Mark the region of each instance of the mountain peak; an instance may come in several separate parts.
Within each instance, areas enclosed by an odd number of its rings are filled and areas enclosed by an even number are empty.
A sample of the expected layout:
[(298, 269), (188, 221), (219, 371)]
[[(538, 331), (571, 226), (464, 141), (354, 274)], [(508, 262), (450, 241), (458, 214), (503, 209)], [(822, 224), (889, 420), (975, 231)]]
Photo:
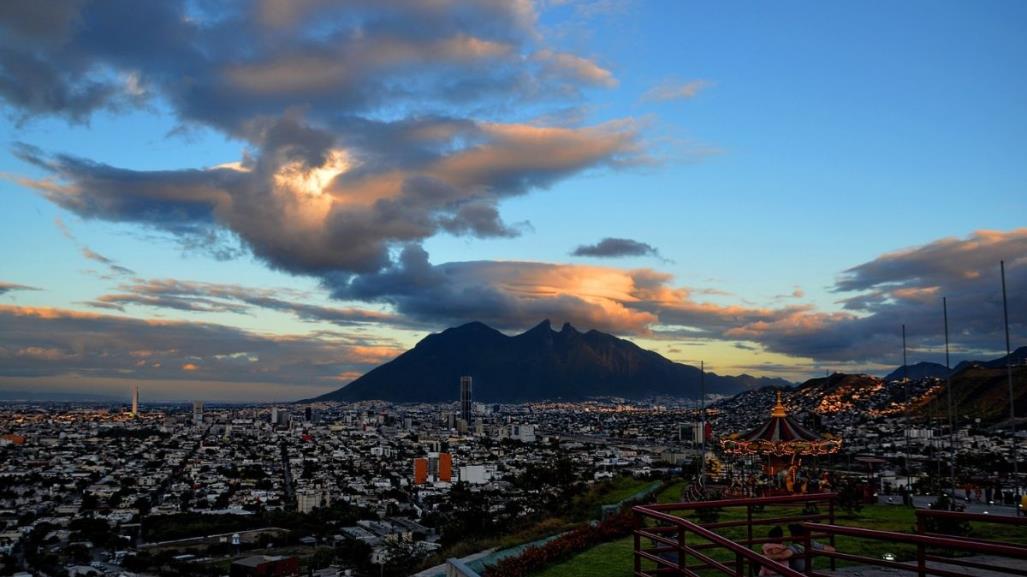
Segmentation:
[[(473, 375), (475, 400), (485, 402), (520, 402), (551, 399), (576, 400), (608, 396), (635, 398), (664, 395), (686, 398), (694, 397), (700, 388), (697, 368), (676, 363), (631, 342), (592, 329), (584, 336), (569, 323), (564, 323), (559, 333), (553, 333), (551, 321), (547, 319), (518, 336), (508, 336), (480, 322), (470, 323), (430, 335), (402, 355), (374, 369), (342, 388), (318, 399), (348, 401), (376, 399), (397, 402), (446, 402), (455, 400), (459, 394), (459, 378), (464, 375)], [(706, 384), (709, 392), (734, 393), (747, 387), (738, 379), (707, 373)]]
[(546, 331), (553, 331), (553, 323), (550, 322), (548, 318), (543, 318), (542, 321), (535, 325), (524, 333), (532, 333)]

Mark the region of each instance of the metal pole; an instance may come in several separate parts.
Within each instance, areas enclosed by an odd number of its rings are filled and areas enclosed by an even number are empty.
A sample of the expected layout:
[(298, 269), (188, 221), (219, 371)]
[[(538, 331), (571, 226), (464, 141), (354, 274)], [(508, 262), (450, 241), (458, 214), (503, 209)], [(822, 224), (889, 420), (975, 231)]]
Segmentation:
[(699, 471), (700, 475), (700, 486), (704, 487), (705, 462), (706, 442), (706, 422), (705, 399), (704, 364), (704, 360), (700, 360), (700, 388), (701, 392), (700, 399), (700, 408), (701, 446), (700, 467)]
[[(904, 384), (905, 400), (908, 404), (910, 401), (907, 353), (906, 330), (906, 325), (902, 324), (903, 361)], [(905, 465), (907, 481), (907, 494), (911, 485), (910, 480), (909, 455), (909, 437), (910, 419), (907, 413), (904, 445), (905, 453)]]
[(1001, 280), (1002, 290), (1004, 323), (1005, 335), (1007, 375), (1010, 399), (1010, 428), (1012, 440), (1013, 474), (1016, 487), (1019, 487), (1018, 457), (1018, 451), (1016, 439), (1015, 398), (1012, 371), (1012, 364), (1008, 315), (1007, 293), (1006, 288), (1004, 261), (1000, 261)]
[(952, 498), (955, 499), (956, 489), (956, 474), (955, 463), (956, 459), (954, 418), (952, 396), (951, 374), (949, 352), (949, 340), (947, 310), (947, 298), (943, 296), (944, 334), (945, 332), (945, 346), (946, 368), (948, 372), (946, 376), (947, 402), (948, 406), (950, 462), (950, 467)]

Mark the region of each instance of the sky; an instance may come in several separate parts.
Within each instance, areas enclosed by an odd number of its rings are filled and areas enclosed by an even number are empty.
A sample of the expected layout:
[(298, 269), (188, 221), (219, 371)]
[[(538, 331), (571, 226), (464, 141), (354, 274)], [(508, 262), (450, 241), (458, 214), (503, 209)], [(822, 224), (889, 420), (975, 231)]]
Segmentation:
[(1005, 354), (999, 261), (1005, 261), (1012, 348), (1027, 345), (1027, 35), (1027, 5), (1020, 1), (796, 2), (683, 2), (627, 0), (291, 0), (146, 2), (69, 0), (0, 3), (0, 391), (58, 391), (121, 395), (140, 382), (143, 399), (290, 400), (333, 390), (406, 350), (430, 332), (478, 320), (512, 335), (546, 320), (610, 332), (683, 363), (704, 364), (721, 375), (746, 373), (801, 381), (831, 371), (884, 373), (901, 363), (901, 326), (907, 326), (910, 361), (945, 362), (942, 298), (947, 300), (952, 362)]

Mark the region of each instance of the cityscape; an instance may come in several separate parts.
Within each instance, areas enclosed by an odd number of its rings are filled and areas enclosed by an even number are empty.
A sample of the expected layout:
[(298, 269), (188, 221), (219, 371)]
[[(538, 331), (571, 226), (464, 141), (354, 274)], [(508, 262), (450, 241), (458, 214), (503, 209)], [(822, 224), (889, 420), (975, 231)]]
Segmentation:
[(1027, 576), (1027, 76), (1027, 5), (1015, 0), (867, 3), (652, 2), (644, 0), (57, 0), (0, 2), (0, 430), (0, 577), (893, 577)]

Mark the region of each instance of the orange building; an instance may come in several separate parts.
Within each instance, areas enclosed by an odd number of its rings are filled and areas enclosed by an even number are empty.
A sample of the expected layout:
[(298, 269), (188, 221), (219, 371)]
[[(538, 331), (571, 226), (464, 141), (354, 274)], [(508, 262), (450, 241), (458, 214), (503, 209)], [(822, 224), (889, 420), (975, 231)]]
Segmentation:
[(452, 458), (450, 453), (440, 452), (438, 458), (438, 480), (444, 482), (451, 482), (452, 478)]
[(428, 476), (428, 459), (421, 457), (413, 459), (413, 470), (414, 484), (420, 485), (426, 483)]
[(7, 443), (15, 445), (23, 445), (27, 439), (25, 437), (17, 434), (5, 434), (0, 436), (0, 441), (4, 441)]

